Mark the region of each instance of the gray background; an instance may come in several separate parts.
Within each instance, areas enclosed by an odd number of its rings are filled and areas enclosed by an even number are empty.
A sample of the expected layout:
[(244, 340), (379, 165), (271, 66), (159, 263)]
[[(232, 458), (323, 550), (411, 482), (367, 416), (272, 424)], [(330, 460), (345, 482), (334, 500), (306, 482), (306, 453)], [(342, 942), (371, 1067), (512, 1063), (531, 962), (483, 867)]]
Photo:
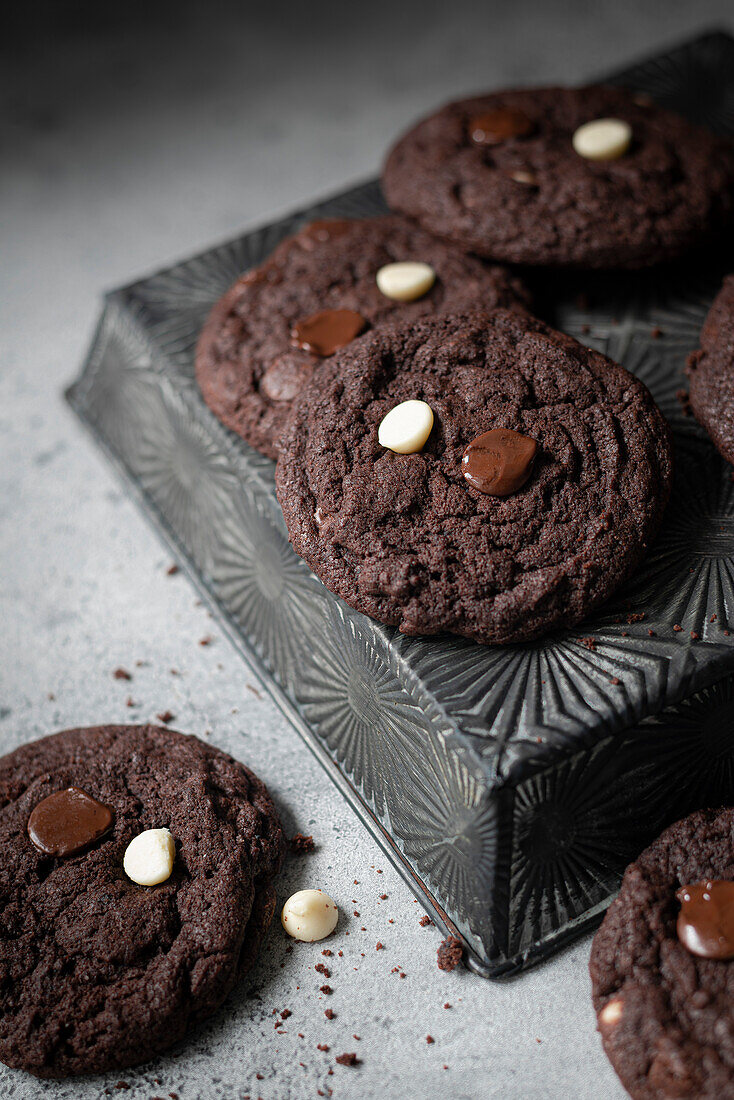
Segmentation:
[[(68, 725), (149, 719), (170, 708), (177, 727), (206, 737), (250, 763), (269, 785), (290, 828), (315, 834), (318, 853), (289, 863), (279, 884), (282, 896), (307, 885), (326, 888), (342, 906), (328, 1001), (318, 991), (319, 948), (299, 944), (290, 954), (280, 927), (274, 927), (256, 970), (215, 1019), (169, 1056), (139, 1070), (68, 1083), (42, 1083), (0, 1067), (0, 1095), (11, 1097), (98, 1097), (122, 1079), (132, 1087), (120, 1097), (309, 1097), (330, 1086), (336, 1098), (381, 1096), (532, 1097), (616, 1098), (624, 1095), (602, 1053), (589, 1000), (588, 939), (511, 984), (490, 983), (461, 970), (445, 976), (434, 966), (438, 932), (419, 926), (420, 908), (274, 706), (251, 690), (257, 681), (216, 630), (185, 579), (165, 575), (170, 559), (59, 397), (84, 355), (102, 292), (375, 172), (389, 140), (418, 114), (450, 95), (507, 83), (572, 82), (597, 75), (704, 29), (733, 25), (731, 0), (544, 4), (452, 2), (353, 6), (131, 3), (111, 11), (84, 3), (35, 5), (16, 20), (2, 47), (0, 391), (0, 749)], [(363, 1066), (326, 1072), (341, 1051), (358, 1051)], [(293, 1013), (277, 1036), (271, 1011), (285, 1008)], [(111, 677), (119, 664), (134, 672), (129, 684)], [(338, 1015), (331, 1023), (322, 1014), (328, 1003)]]

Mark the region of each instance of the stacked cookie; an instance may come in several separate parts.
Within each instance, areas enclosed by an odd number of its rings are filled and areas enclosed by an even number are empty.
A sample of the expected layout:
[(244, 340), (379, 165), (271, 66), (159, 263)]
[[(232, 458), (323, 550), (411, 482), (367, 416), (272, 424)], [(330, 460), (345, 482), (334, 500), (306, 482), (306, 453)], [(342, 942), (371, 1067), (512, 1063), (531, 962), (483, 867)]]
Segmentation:
[(283, 242), (262, 266), (244, 275), (213, 309), (199, 340), (195, 371), (204, 397), (219, 418), (261, 452), (277, 460), (276, 487), (293, 546), (324, 583), (353, 607), (410, 634), (456, 633), (489, 645), (533, 639), (556, 627), (574, 624), (603, 602), (636, 567), (659, 528), (672, 483), (669, 428), (645, 387), (624, 369), (532, 317), (523, 284), (495, 261), (538, 265), (631, 268), (658, 263), (691, 248), (730, 223), (734, 209), (734, 150), (725, 142), (621, 88), (513, 90), (452, 103), (418, 124), (396, 144), (386, 160), (382, 187), (395, 214), (366, 221), (321, 221)]

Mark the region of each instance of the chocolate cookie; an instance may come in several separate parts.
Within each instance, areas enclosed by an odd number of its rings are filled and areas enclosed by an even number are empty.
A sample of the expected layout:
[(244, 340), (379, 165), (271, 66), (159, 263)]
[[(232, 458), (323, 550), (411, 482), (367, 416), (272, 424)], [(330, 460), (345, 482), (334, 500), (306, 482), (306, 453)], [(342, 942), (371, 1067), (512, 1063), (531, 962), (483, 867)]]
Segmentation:
[[(731, 221), (734, 208), (734, 145), (621, 88), (592, 86), (580, 88), (541, 88), (503, 91), (454, 102), (422, 121), (401, 138), (389, 154), (383, 173), (383, 188), (390, 207), (416, 218), (425, 228), (483, 256), (514, 263), (612, 268), (645, 267), (690, 249)], [(613, 120), (613, 125), (579, 128), (597, 120)]]
[[(65, 731), (25, 745), (0, 760), (0, 1060), (45, 1078), (100, 1071), (141, 1063), (176, 1042), (197, 1022), (212, 1013), (251, 964), (273, 915), (275, 900), (272, 880), (284, 857), (284, 839), (273, 804), (263, 784), (243, 765), (198, 739), (153, 726), (113, 726)], [(176, 847), (171, 876), (154, 886), (140, 886), (125, 873), (123, 858), (131, 840), (148, 829), (170, 830)]]
[(717, 1100), (734, 1094), (734, 809), (700, 811), (668, 828), (626, 871), (618, 898), (613, 902), (594, 940), (590, 960), (593, 1000), (606, 1053), (627, 1090), (638, 1100), (675, 1097)]
[[(267, 457), (277, 458), (278, 441), (292, 403), (318, 360), (349, 342), (367, 328), (386, 321), (407, 320), (475, 306), (509, 306), (528, 302), (522, 284), (500, 267), (489, 267), (425, 233), (417, 226), (393, 215), (366, 220), (330, 220), (313, 223), (281, 243), (264, 265), (245, 274), (215, 306), (201, 334), (196, 355), (196, 377), (205, 400), (219, 419)], [(432, 267), (436, 279), (417, 300), (399, 300), (386, 296), (377, 286), (376, 275), (385, 265), (414, 260)]]
[(690, 380), (689, 402), (695, 417), (708, 433), (716, 447), (727, 461), (734, 464), (734, 274), (726, 278), (710, 310), (701, 333), (701, 349), (689, 356), (687, 372)]
[(620, 366), (525, 314), (499, 310), (426, 319), (373, 332), (318, 367), (295, 407), (283, 438), (276, 474), (277, 491), (293, 546), (326, 585), (353, 607), (412, 635), (451, 631), (491, 644), (534, 638), (556, 626), (574, 624), (611, 593), (640, 560), (658, 528), (670, 490), (671, 456), (668, 427), (645, 387)]

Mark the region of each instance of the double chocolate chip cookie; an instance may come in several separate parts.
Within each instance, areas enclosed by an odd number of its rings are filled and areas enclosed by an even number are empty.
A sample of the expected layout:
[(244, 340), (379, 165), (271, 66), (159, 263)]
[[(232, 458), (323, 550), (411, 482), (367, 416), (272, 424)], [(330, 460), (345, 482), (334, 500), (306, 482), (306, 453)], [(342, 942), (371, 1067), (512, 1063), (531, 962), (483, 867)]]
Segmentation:
[(637, 1100), (668, 1100), (673, 1097), (717, 1100), (734, 1095), (734, 809), (700, 811), (667, 829), (626, 871), (619, 895), (612, 904), (594, 940), (590, 962), (594, 1005), (605, 1050), (627, 1090)]
[(195, 1024), (212, 1013), (251, 966), (275, 909), (273, 879), (285, 856), (283, 834), (272, 802), (263, 784), (244, 766), (202, 741), (163, 728), (112, 726), (67, 731), (24, 745), (0, 761), (0, 1059), (44, 1078), (121, 1068), (144, 1061), (178, 1040)]
[(690, 405), (698, 422), (705, 428), (717, 449), (728, 462), (734, 463), (734, 275), (730, 275), (726, 279), (710, 310), (701, 333), (701, 349), (689, 356), (687, 372), (690, 380)]
[(393, 148), (384, 167), (383, 187), (389, 206), (417, 219), (427, 229), (478, 254), (506, 262), (540, 265), (569, 265), (598, 268), (635, 268), (654, 264), (693, 248), (731, 222), (734, 206), (734, 145), (619, 87), (591, 86), (579, 88), (554, 87), (503, 91), (454, 102), (417, 124)]
[(280, 244), (266, 263), (242, 276), (214, 308), (202, 332), (196, 354), (196, 375), (204, 399), (219, 419), (263, 454), (276, 459), (280, 435), (292, 404), (308, 378), (314, 365), (377, 324), (418, 318), (473, 307), (526, 305), (527, 299), (523, 286), (503, 268), (489, 266), (436, 239), (400, 217), (387, 216), (366, 220), (328, 220), (313, 223)]
[(538, 637), (553, 627), (575, 623), (610, 595), (641, 559), (658, 528), (670, 492), (671, 454), (668, 427), (644, 385), (612, 361), (524, 314), (501, 310), (430, 318), (373, 332), (318, 367), (301, 395), (284, 434), (276, 474), (277, 491), (293, 546), (330, 590), (357, 609), (410, 635), (452, 631), (484, 643), (505, 643)]

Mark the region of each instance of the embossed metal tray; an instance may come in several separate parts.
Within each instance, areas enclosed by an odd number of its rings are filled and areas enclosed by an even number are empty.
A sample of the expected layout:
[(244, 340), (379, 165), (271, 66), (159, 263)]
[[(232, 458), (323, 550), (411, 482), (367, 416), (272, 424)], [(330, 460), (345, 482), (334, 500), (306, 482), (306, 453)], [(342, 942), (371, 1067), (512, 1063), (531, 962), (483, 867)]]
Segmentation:
[[(697, 345), (700, 326), (724, 270), (710, 257), (638, 275), (554, 277), (537, 285), (543, 310), (557, 325), (610, 354), (647, 383), (674, 428), (676, 484), (663, 531), (641, 570), (613, 601), (577, 629), (555, 633), (534, 644), (489, 648), (451, 637), (412, 639), (352, 611), (326, 590), (291, 550), (274, 494), (273, 465), (221, 426), (201, 401), (193, 376), (194, 342), (209, 308), (241, 272), (257, 263), (306, 220), (327, 215), (370, 216), (384, 211), (378, 184), (371, 181), (109, 295), (82, 376), (68, 391), (69, 402), (91, 430), (275, 699), (440, 925), (464, 939), (470, 966), (489, 976), (511, 973), (541, 958), (597, 919), (614, 894), (624, 865), (659, 828), (697, 806), (734, 800), (734, 487), (729, 469), (676, 400), (686, 353)], [(715, 33), (612, 77), (718, 130), (734, 134), (734, 39)]]

